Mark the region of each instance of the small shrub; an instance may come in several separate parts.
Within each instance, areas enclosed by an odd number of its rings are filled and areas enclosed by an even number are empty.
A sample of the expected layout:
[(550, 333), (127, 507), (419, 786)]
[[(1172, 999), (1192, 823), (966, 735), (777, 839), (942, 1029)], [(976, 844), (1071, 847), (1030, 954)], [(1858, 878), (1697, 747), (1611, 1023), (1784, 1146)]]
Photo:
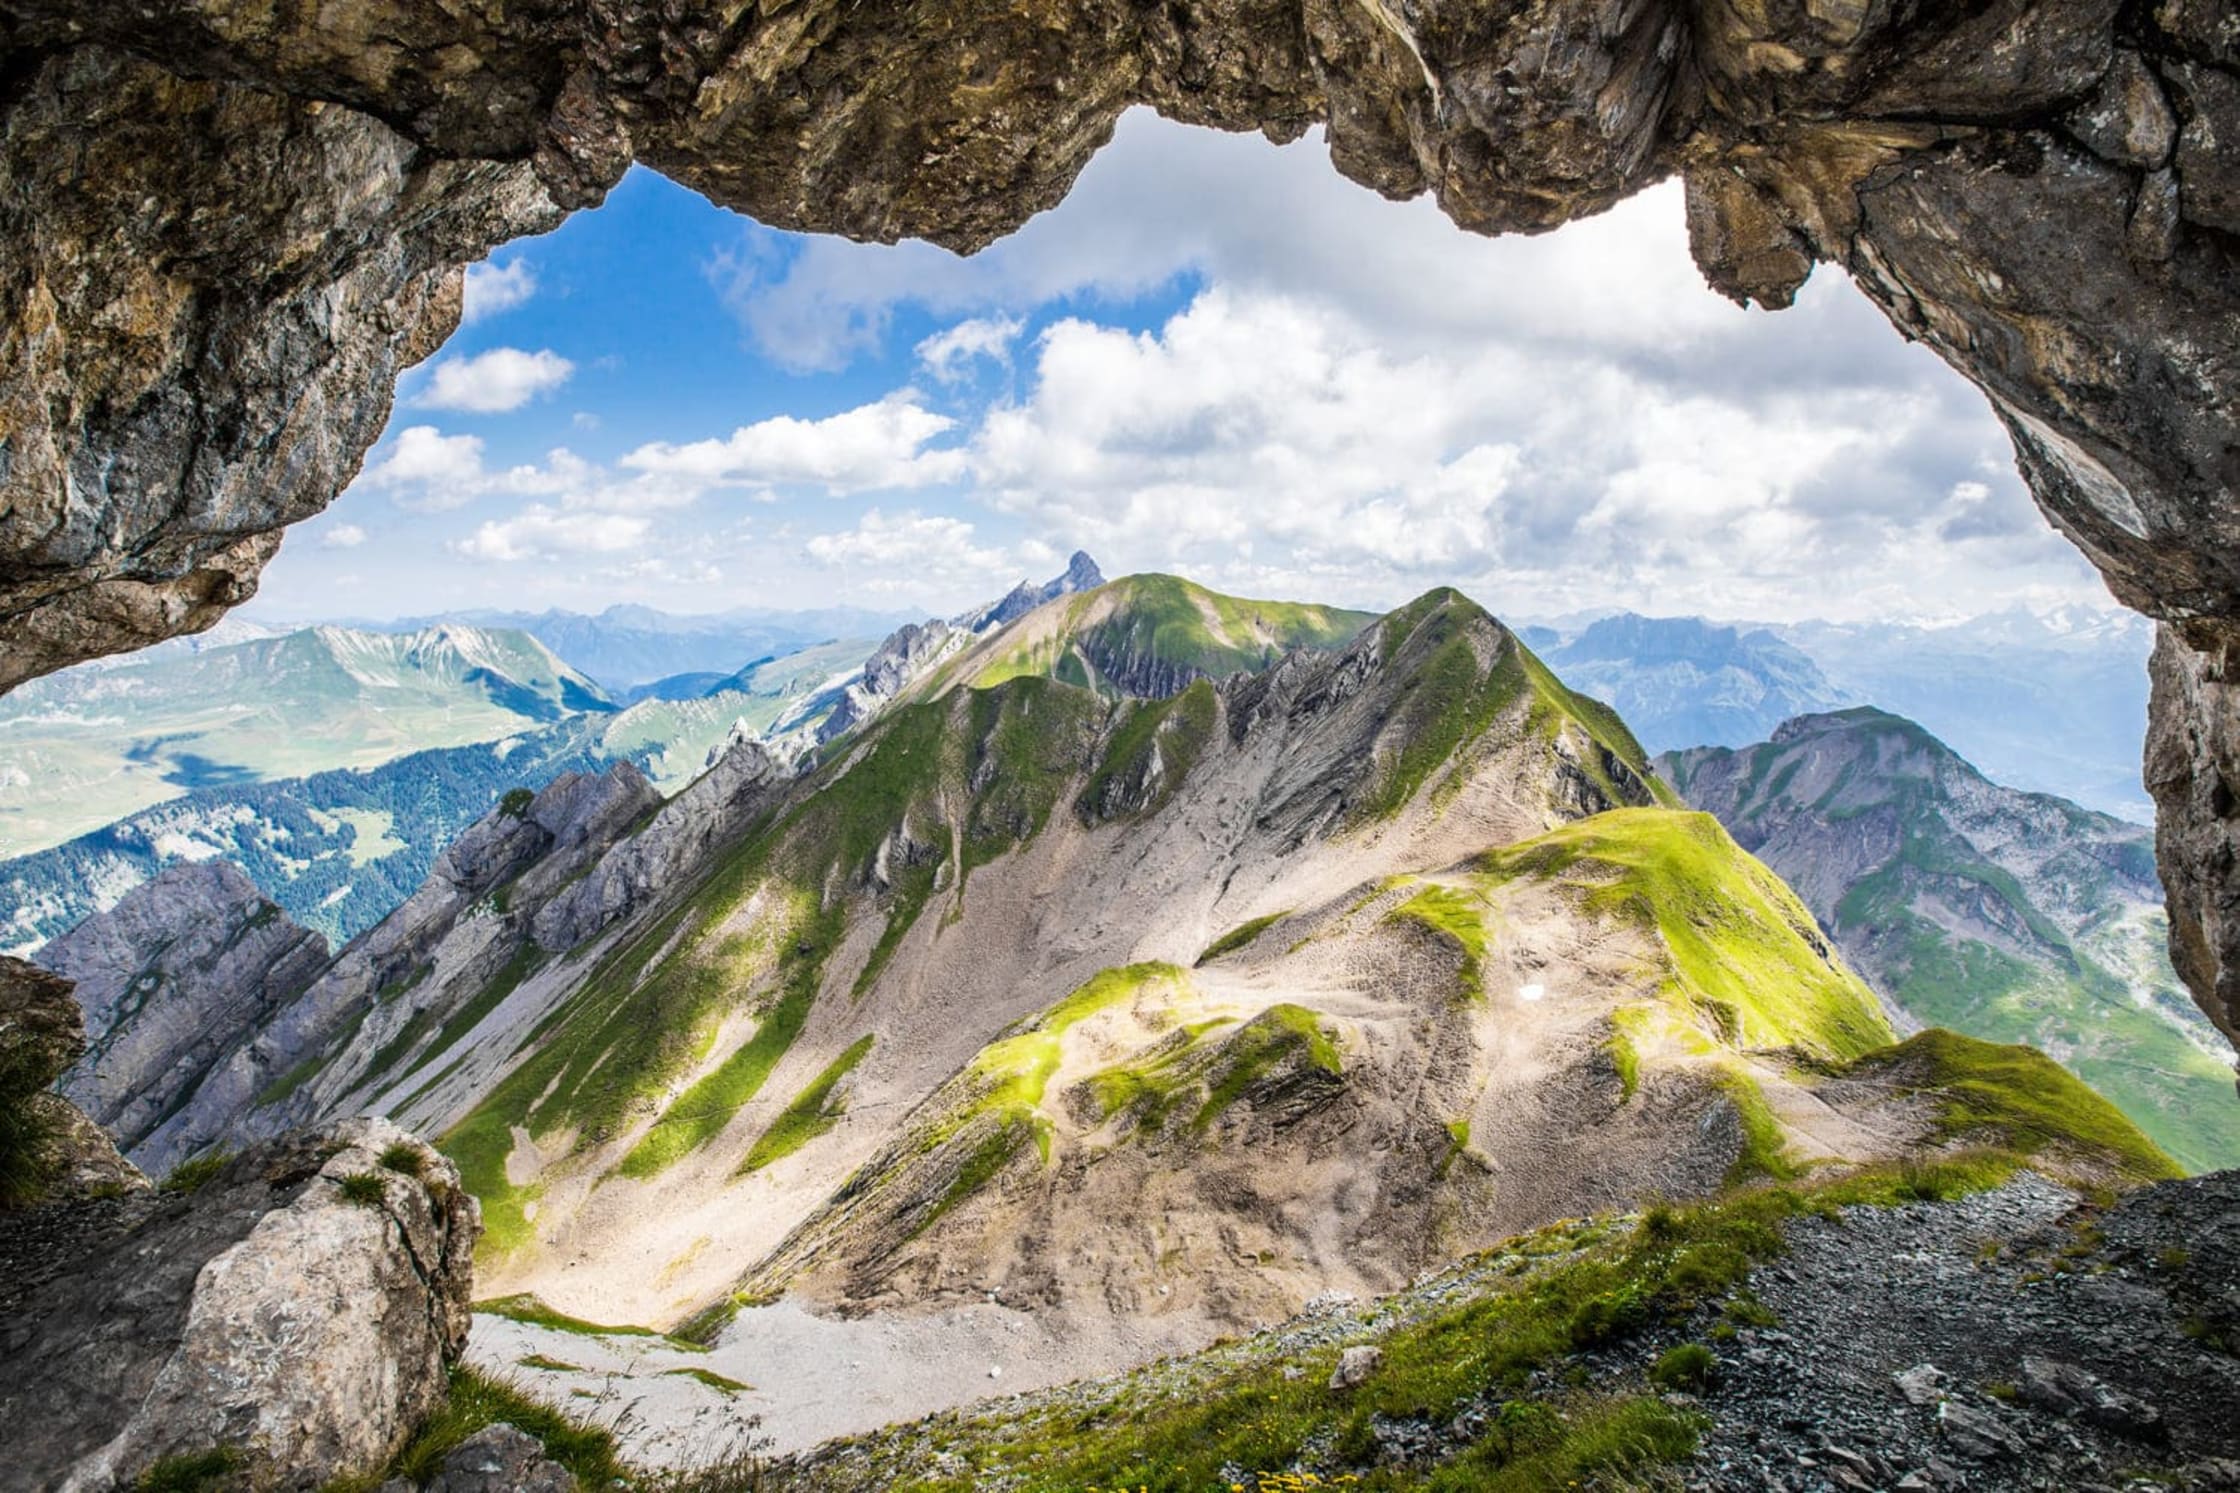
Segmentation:
[(517, 819), (524, 818), (535, 800), (535, 792), (525, 787), (517, 787), (504, 794), (499, 803), (500, 812), (509, 817)]
[(134, 1493), (217, 1493), (236, 1485), (235, 1475), (246, 1467), (247, 1457), (236, 1448), (220, 1446), (198, 1453), (172, 1455), (159, 1460), (146, 1470), (133, 1484)]
[(752, 1391), (752, 1385), (697, 1366), (666, 1369), (663, 1374), (690, 1378), (728, 1397)]
[(39, 1105), (27, 1098), (0, 1102), (0, 1209), (22, 1207), (38, 1200), (46, 1188), (52, 1152), (52, 1127)]
[(209, 1152), (182, 1162), (173, 1168), (161, 1185), (164, 1192), (182, 1194), (192, 1194), (216, 1178), (233, 1159), (233, 1152), (219, 1150)]
[(1646, 1326), (1650, 1318), (1650, 1306), (1637, 1282), (1629, 1282), (1617, 1290), (1587, 1299), (1574, 1311), (1568, 1326), (1569, 1340), (1575, 1347), (1586, 1348), (1629, 1336)]
[(379, 1207), (386, 1201), (386, 1182), (378, 1173), (369, 1172), (346, 1175), (336, 1180), (343, 1197), (351, 1203), (363, 1206)]
[(1639, 1227), (1643, 1239), (1656, 1243), (1671, 1243), (1684, 1234), (1684, 1224), (1680, 1213), (1668, 1203), (1658, 1202), (1649, 1206), (1642, 1214)]
[(1650, 1370), (1650, 1380), (1661, 1388), (1692, 1393), (1699, 1391), (1711, 1383), (1717, 1373), (1717, 1358), (1710, 1348), (1700, 1343), (1687, 1343), (1676, 1347), (1661, 1355)]
[(409, 1142), (396, 1142), (384, 1149), (379, 1158), (379, 1164), (387, 1170), (416, 1178), (422, 1176), (427, 1164), (427, 1157), (421, 1148)]
[(1736, 1327), (1764, 1328), (1777, 1326), (1779, 1321), (1777, 1314), (1767, 1307), (1752, 1294), (1746, 1290), (1739, 1293), (1727, 1303), (1723, 1313), (1724, 1320)]

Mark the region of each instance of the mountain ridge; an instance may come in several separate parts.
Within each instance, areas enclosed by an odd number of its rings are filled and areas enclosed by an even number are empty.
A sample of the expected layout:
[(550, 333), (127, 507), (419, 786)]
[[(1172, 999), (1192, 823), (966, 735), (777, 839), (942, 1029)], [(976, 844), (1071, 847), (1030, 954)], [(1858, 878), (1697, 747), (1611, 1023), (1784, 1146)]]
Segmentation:
[(2166, 925), (2150, 830), (2052, 796), (2001, 787), (1919, 724), (1873, 706), (1792, 719), (1757, 747), (1666, 753), (1659, 762), (1684, 798), (1718, 815), (1744, 844), (1784, 874), (1875, 986), (1911, 1019), (2044, 1048), (2119, 1102), (2160, 1144), (2196, 1168), (2240, 1163), (2240, 1143), (2228, 1116), (2230, 1074), (2168, 961)]

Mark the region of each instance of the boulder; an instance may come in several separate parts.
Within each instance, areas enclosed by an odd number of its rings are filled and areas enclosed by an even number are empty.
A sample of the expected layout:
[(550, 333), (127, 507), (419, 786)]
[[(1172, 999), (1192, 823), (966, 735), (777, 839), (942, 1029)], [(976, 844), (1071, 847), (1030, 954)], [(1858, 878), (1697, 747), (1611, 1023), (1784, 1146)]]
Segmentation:
[(387, 1461), (444, 1398), (447, 1366), (465, 1345), (479, 1211), (449, 1162), (386, 1120), (356, 1119), (268, 1143), (233, 1158), (197, 1188), (169, 1190), (128, 1227), (57, 1263), (39, 1286), (0, 1307), (0, 1424), (10, 1428), (9, 1475), (23, 1486), (83, 1493), (127, 1487), (163, 1458), (233, 1453), (260, 1487), (307, 1490)]
[(489, 1425), (460, 1443), (444, 1459), (439, 1474), (423, 1488), (422, 1493), (575, 1493), (578, 1485), (572, 1473), (548, 1457), (541, 1442), (506, 1422)]
[(1328, 1389), (1338, 1392), (1349, 1391), (1367, 1382), (1381, 1367), (1384, 1355), (1382, 1348), (1372, 1345), (1358, 1345), (1345, 1349), (1328, 1382)]

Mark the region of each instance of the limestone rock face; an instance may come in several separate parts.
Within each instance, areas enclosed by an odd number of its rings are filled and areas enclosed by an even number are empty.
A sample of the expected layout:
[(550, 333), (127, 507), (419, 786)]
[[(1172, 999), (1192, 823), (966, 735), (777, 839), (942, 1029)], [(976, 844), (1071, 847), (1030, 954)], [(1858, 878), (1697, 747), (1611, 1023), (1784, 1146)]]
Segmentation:
[(245, 1455), (260, 1486), (301, 1490), (383, 1462), (442, 1399), (445, 1365), (465, 1344), (479, 1213), (448, 1162), (387, 1121), (353, 1120), (246, 1151), (192, 1194), (166, 1194), (135, 1223), (51, 1270), (43, 1284), (0, 1307), (0, 1422), (10, 1427), (10, 1477), (30, 1487), (96, 1491), (129, 1486), (158, 1459), (228, 1448)]
[[(317, 960), (283, 1000), (263, 1005), (224, 1037), (199, 1044), (186, 1081), (134, 1149), (136, 1161), (160, 1172), (207, 1145), (274, 1136), (336, 1113), (328, 1104), (347, 1091), (358, 1070), (333, 1058), (347, 1031), (361, 1036), (360, 1065), (414, 1023), (440, 1015), (453, 986), (478, 989), (520, 952), (531, 912), (603, 854), (623, 833), (662, 801), (635, 766), (619, 761), (602, 774), (563, 774), (525, 804), (491, 810), (438, 858), (429, 878), (403, 905), (332, 958)], [(127, 1074), (110, 1075), (104, 1055), (95, 1053), (92, 1082), (131, 1092)], [(188, 943), (195, 934), (176, 921), (152, 927), (149, 940)], [(67, 937), (82, 973), (94, 968), (83, 926)], [(223, 1009), (224, 991), (211, 989), (205, 997)], [(517, 899), (522, 910), (517, 916), (499, 910)]]
[(126, 895), (113, 909), (90, 918), (40, 951), (39, 963), (76, 983), (91, 1042), (61, 1083), (62, 1093), (132, 1150), (150, 1135), (162, 1118), (176, 1112), (218, 1055), (303, 991), (329, 960), (324, 938), (291, 922), (231, 863), (177, 864)]
[(567, 950), (638, 909), (704, 861), (709, 849), (740, 831), (790, 777), (782, 765), (753, 740), (737, 740), (713, 767), (661, 808), (641, 832), (613, 846), (582, 877), (535, 908), (531, 934), (538, 947), (555, 952)]
[(525, 166), (437, 157), (370, 116), (315, 100), (189, 77), (100, 48), (74, 47), (48, 56), (7, 39), (12, 21), (0, 17), (0, 47), (11, 59), (0, 138), (0, 234), (10, 245), (0, 282), (0, 613), (9, 620), (0, 687), (83, 658), (206, 627), (250, 594), (286, 523), (317, 513), (354, 474), (386, 418), (396, 374), (434, 350), (458, 321), (462, 264), (503, 240), (559, 221)]
[(2172, 961), (2212, 1020), (2240, 1047), (2240, 803), (2236, 803), (2236, 784), (2240, 784), (2240, 680), (2234, 677), (2233, 639), (2199, 652), (2168, 626), (2161, 629), (2150, 665), (2153, 693), (2146, 756), (2146, 782), (2156, 801), (2158, 862), (2169, 899)]
[(1816, 263), (1834, 263), (1993, 399), (2040, 503), (2129, 604), (2177, 625), (2240, 619), (2240, 502), (2230, 425), (2240, 397), (2240, 95), (2230, 8), (2210, 0), (1996, 0), (1963, 6), (1682, 4), (1679, 0), (1030, 0), (822, 0), (718, 10), (600, 0), (408, 0), (279, 9), (242, 0), (0, 0), (0, 234), (17, 252), (0, 266), (0, 684), (209, 624), (250, 593), (283, 528), (318, 511), (353, 473), (383, 423), (397, 370), (429, 354), (457, 320), (460, 266), (601, 196), (634, 158), (775, 227), (978, 249), (1058, 201), (1128, 106), (1285, 140), (1323, 124), (1336, 170), (1388, 196), (1431, 194), (1461, 227), (1486, 233), (1547, 230), (1678, 172), (1687, 178), (1691, 242), (1711, 283), (1734, 297), (1784, 305)]

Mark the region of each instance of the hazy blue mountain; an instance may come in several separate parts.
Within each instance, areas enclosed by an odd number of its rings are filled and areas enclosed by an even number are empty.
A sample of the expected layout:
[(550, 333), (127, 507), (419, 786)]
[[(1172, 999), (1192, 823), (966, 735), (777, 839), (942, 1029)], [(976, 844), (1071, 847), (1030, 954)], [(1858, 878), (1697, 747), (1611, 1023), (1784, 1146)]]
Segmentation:
[(1947, 627), (1809, 622), (1775, 629), (1855, 696), (1917, 720), (1998, 781), (2066, 797), (2105, 812), (2150, 822), (2153, 810), (2141, 783), (2147, 692), (2146, 662), (2154, 638), (2151, 624), (2134, 613), (2073, 608), (2038, 616), (2018, 608)]
[(58, 844), (184, 792), (290, 778), (342, 767), (369, 768), (417, 751), (505, 738), (576, 714), (612, 712), (617, 705), (599, 686), (526, 632), (449, 623), (404, 633), (381, 633), (327, 626), (199, 648), (170, 646), (33, 680), (0, 699), (0, 855), (21, 854)]
[(600, 771), (618, 754), (643, 763), (652, 751), (616, 752), (605, 738), (616, 716), (581, 716), (504, 741), (420, 751), (366, 770), (332, 770), (298, 778), (195, 790), (60, 845), (0, 863), (0, 949), (26, 951), (108, 907), (169, 864), (224, 858), (240, 868), (297, 922), (325, 934), (336, 947), (380, 919), (426, 878), (438, 853), (515, 787), (538, 788), (567, 771)]
[(1613, 705), (1652, 752), (1698, 745), (1739, 745), (1762, 739), (1790, 716), (1852, 702), (1805, 654), (1765, 629), (1746, 630), (1697, 618), (1655, 618), (1625, 612), (1597, 620), (1569, 636), (1550, 626), (1528, 628), (1521, 634), (1572, 687)]
[(558, 656), (617, 694), (678, 675), (732, 676), (757, 660), (783, 656), (833, 639), (882, 636), (917, 614), (842, 607), (800, 611), (745, 609), (719, 614), (675, 615), (640, 605), (615, 605), (594, 615), (558, 610), (537, 613), (476, 611), (366, 625), (386, 630), (411, 630), (436, 621), (461, 621), (480, 626), (513, 628), (534, 635)]

